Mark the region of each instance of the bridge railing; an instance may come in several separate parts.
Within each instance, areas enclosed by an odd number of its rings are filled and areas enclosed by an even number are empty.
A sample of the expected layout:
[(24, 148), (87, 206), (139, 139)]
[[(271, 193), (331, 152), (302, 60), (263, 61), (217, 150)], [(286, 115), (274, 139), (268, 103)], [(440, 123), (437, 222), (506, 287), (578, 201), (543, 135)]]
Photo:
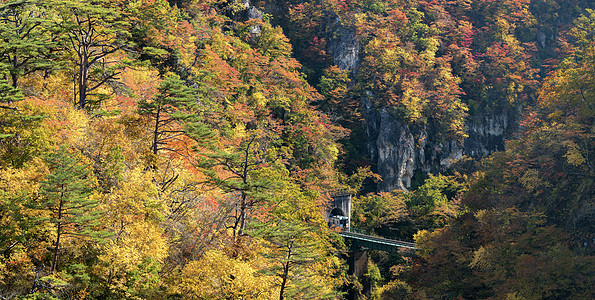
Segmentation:
[[(365, 241), (366, 243), (390, 245), (396, 247), (413, 249), (417, 249), (415, 243), (411, 242), (398, 240), (387, 238), (375, 236), (371, 235), (364, 230), (357, 228), (350, 228), (339, 233), (339, 234), (345, 238), (355, 239), (360, 241)], [(372, 248), (383, 250), (387, 250), (383, 247), (379, 248), (374, 246)]]

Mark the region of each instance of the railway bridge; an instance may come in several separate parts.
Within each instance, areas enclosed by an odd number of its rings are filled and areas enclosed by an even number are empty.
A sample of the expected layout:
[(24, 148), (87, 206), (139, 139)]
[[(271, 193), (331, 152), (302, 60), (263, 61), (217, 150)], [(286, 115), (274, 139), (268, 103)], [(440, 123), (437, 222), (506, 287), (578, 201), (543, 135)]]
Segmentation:
[(355, 228), (351, 228), (351, 194), (346, 191), (330, 191), (328, 194), (332, 200), (326, 212), (325, 217), (329, 226), (342, 228), (339, 234), (344, 238), (351, 241), (352, 250), (367, 249), (395, 252), (400, 248), (415, 250), (416, 248), (414, 243), (410, 242), (395, 240), (379, 237), (364, 234)]
[(334, 191), (328, 193), (331, 199), (324, 216), (329, 226), (334, 227), (338, 227), (342, 230), (338, 234), (351, 243), (351, 248), (349, 252), (349, 273), (354, 275), (358, 278), (362, 278), (367, 271), (368, 267), (368, 261), (367, 250), (377, 250), (390, 252), (409, 251), (413, 251), (417, 249), (415, 243), (390, 239), (369, 235), (351, 227), (351, 194), (344, 191)]

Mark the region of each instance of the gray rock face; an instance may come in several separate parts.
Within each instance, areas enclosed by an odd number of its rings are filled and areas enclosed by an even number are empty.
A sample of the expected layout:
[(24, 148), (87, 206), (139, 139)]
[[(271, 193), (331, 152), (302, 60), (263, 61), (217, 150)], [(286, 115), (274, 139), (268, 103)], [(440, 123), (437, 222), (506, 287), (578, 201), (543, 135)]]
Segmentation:
[(248, 10), (248, 18), (249, 20), (253, 19), (257, 19), (261, 20), (263, 19), (263, 15), (262, 14), (257, 8), (252, 6)]
[(379, 185), (379, 190), (386, 191), (397, 189), (406, 190), (406, 187), (411, 187), (411, 180), (415, 166), (414, 161), (416, 156), (415, 149), (416, 147), (413, 135), (408, 126), (402, 124), (393, 118), (386, 108), (380, 110), (380, 124), (379, 133), (376, 141), (378, 173), (383, 174), (383, 180)]
[[(248, 20), (257, 19), (262, 20), (263, 16), (261, 12), (255, 7), (251, 5), (249, 0), (244, 0), (244, 2), (243, 3), (247, 11), (247, 16)], [(253, 41), (260, 37), (261, 31), (261, 27), (257, 25), (255, 25), (250, 27), (250, 39)]]
[(377, 166), (377, 172), (383, 178), (378, 187), (378, 191), (407, 190), (411, 185), (411, 180), (415, 170), (420, 170), (426, 173), (437, 173), (445, 170), (464, 156), (479, 158), (504, 149), (504, 141), (512, 126), (511, 117), (507, 114), (494, 113), (478, 116), (468, 122), (468, 138), (461, 144), (455, 140), (439, 143), (429, 140), (425, 129), (414, 131), (406, 124), (402, 123), (391, 115), (386, 108), (375, 109), (370, 98), (366, 97), (362, 101), (366, 109), (366, 125), (368, 137), (368, 149), (372, 160)]
[(361, 46), (360, 42), (353, 30), (339, 24), (338, 18), (335, 22), (334, 28), (330, 37), (329, 36), (328, 51), (333, 57), (333, 63), (343, 70), (356, 70), (360, 61), (359, 53)]
[(465, 154), (472, 157), (479, 157), (491, 154), (497, 151), (504, 151), (504, 139), (512, 124), (510, 118), (515, 118), (505, 113), (491, 113), (477, 116), (471, 121), (467, 122), (468, 133), (469, 137), (464, 142)]

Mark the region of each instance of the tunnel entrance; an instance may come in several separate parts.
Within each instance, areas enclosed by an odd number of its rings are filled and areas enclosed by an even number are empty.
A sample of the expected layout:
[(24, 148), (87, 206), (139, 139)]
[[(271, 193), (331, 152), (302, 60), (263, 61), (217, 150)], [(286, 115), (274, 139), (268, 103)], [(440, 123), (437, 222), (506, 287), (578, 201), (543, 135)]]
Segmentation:
[(348, 231), (350, 227), (351, 201), (351, 194), (346, 191), (330, 191), (327, 192), (330, 199), (325, 211), (324, 216), (329, 226), (337, 228)]
[(330, 215), (331, 216), (345, 216), (344, 212), (339, 208), (335, 208), (331, 210)]
[(333, 209), (332, 209), (329, 215), (328, 221), (328, 225), (331, 227), (337, 227), (341, 229), (342, 230), (344, 230), (348, 229), (349, 219), (340, 208), (335, 208)]

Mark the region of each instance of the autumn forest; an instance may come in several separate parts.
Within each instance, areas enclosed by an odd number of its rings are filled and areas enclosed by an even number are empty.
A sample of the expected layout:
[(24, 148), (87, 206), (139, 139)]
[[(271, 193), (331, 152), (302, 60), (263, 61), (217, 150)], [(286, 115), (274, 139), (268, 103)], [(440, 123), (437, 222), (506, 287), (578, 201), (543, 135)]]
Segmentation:
[[(595, 299), (595, 169), (595, 0), (21, 0), (0, 0), (0, 299), (572, 299)], [(353, 272), (354, 245), (325, 219), (335, 192), (351, 195), (351, 227), (368, 235), (416, 243), (416, 250), (365, 250), (364, 272)]]

